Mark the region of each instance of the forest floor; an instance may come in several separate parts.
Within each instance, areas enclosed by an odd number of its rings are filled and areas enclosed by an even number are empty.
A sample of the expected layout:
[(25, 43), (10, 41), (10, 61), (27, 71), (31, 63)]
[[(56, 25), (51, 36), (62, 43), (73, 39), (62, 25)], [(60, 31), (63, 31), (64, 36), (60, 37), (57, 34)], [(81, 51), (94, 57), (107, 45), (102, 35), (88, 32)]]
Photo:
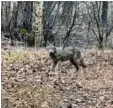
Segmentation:
[(87, 54), (85, 58), (85, 61), (88, 67), (85, 69), (80, 68), (80, 69), (77, 73), (74, 66), (70, 65), (69, 61), (63, 62), (57, 66), (54, 72), (51, 71), (52, 64), (52, 60), (49, 57), (48, 53), (45, 49), (33, 50), (35, 49), (30, 48), (26, 50), (16, 50), (16, 48), (6, 49), (2, 48), (1, 53), (1, 60), (2, 58), (1, 68), (2, 74), (1, 72), (2, 90), (2, 108), (113, 108), (113, 51), (111, 50), (106, 50), (103, 52), (98, 50), (92, 49), (87, 51)]

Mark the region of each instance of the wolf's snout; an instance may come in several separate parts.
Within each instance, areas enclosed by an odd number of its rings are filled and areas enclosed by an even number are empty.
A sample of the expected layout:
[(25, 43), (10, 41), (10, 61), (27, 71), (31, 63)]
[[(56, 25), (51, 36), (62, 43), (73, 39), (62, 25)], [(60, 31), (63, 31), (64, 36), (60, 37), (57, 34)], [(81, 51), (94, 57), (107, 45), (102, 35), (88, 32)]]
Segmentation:
[(49, 50), (49, 53), (54, 53), (54, 51), (53, 50)]

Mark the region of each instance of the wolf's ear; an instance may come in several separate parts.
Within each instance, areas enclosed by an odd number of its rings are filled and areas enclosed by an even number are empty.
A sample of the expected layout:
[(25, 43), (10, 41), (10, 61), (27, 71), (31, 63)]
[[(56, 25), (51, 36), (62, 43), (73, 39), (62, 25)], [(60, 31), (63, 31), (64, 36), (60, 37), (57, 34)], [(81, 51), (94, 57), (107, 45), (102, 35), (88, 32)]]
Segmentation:
[(51, 44), (49, 43), (51, 42), (47, 41), (47, 46)]
[(54, 46), (55, 46), (55, 42), (50, 42), (49, 45)]
[(55, 47), (55, 42), (53, 42), (52, 43)]
[(54, 46), (55, 46), (55, 42), (50, 42), (49, 44), (53, 45)]

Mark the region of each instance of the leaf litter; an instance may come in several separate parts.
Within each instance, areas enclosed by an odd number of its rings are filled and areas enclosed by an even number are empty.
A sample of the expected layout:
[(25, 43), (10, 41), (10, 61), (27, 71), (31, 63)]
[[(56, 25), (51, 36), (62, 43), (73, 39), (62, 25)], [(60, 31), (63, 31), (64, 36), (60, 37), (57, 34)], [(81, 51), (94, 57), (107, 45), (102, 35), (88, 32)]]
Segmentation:
[(101, 51), (90, 50), (89, 49), (88, 54), (85, 58), (85, 60), (88, 66), (85, 70), (81, 68), (78, 73), (76, 70), (68, 61), (60, 63), (59, 63), (54, 72), (51, 71), (52, 64), (52, 60), (50, 59), (48, 54), (46, 50), (44, 49), (39, 49), (38, 51), (29, 49), (26, 51), (21, 51), (19, 52), (15, 50), (9, 50), (11, 49), (4, 50), (2, 49), (1, 55), (2, 61), (1, 66), (2, 74), (1, 72), (2, 90), (2, 108), (14, 108), (12, 107), (19, 108), (72, 108), (112, 108), (113, 106), (113, 67), (112, 63), (113, 57), (113, 51), (109, 52), (105, 50), (102, 54)]

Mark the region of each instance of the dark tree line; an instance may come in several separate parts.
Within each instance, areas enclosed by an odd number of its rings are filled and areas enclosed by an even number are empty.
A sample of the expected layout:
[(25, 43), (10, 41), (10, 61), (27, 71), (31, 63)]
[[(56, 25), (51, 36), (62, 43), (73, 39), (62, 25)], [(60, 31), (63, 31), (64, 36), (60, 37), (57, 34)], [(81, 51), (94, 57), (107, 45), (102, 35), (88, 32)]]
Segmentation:
[[(36, 26), (39, 26), (37, 22), (34, 21), (35, 17), (36, 18), (40, 16), (36, 13), (38, 12), (42, 12), (42, 22), (40, 22), (42, 25), (42, 30), (38, 30), (42, 32), (41, 41), (41, 46), (46, 46), (50, 43), (52, 42), (53, 43), (57, 46), (64, 46), (62, 47), (69, 46), (71, 44), (75, 43), (70, 41), (75, 39), (80, 31), (86, 31), (87, 39), (89, 45), (90, 35), (94, 38), (95, 36), (98, 43), (98, 48), (103, 48), (107, 46), (109, 42), (108, 43), (108, 39), (112, 36), (111, 35), (113, 28), (113, 17), (112, 12), (113, 14), (113, 9), (109, 6), (113, 6), (113, 2), (104, 1), (86, 2), (80, 1), (82, 2), (74, 1), (44, 1), (43, 4), (42, 11), (40, 11), (40, 9), (35, 12), (34, 11), (34, 5), (38, 4), (38, 2), (23, 1), (13, 2), (8, 2), (3, 1), (1, 6), (2, 10), (2, 32), (4, 32), (4, 36), (10, 35), (8, 36), (11, 38), (11, 42), (12, 46), (14, 43), (13, 39), (14, 40), (24, 41), (25, 44), (26, 40), (28, 45), (32, 45), (35, 44), (35, 40), (33, 24)], [(35, 30), (39, 29), (35, 26)]]
[[(3, 19), (4, 23), (3, 22), (1, 28), (4, 33), (4, 36), (9, 37), (11, 40), (11, 45), (14, 45), (15, 44), (14, 41), (15, 40), (27, 42), (25, 41), (29, 41), (29, 42), (28, 43), (29, 45), (32, 44), (32, 40), (31, 42), (30, 40), (32, 39), (32, 36), (31, 39), (30, 38), (28, 35), (32, 30), (32, 11), (33, 5), (32, 7), (33, 3), (31, 2), (25, 2), (21, 1), (15, 2), (4, 2), (6, 1), (2, 2), (2, 21)], [(12, 7), (12, 11), (10, 11), (10, 7), (11, 9)], [(7, 17), (7, 15), (10, 15), (10, 17)], [(5, 22), (5, 20), (7, 21), (9, 22)], [(6, 12), (5, 14), (3, 13)], [(7, 10), (8, 8), (9, 10)]]

